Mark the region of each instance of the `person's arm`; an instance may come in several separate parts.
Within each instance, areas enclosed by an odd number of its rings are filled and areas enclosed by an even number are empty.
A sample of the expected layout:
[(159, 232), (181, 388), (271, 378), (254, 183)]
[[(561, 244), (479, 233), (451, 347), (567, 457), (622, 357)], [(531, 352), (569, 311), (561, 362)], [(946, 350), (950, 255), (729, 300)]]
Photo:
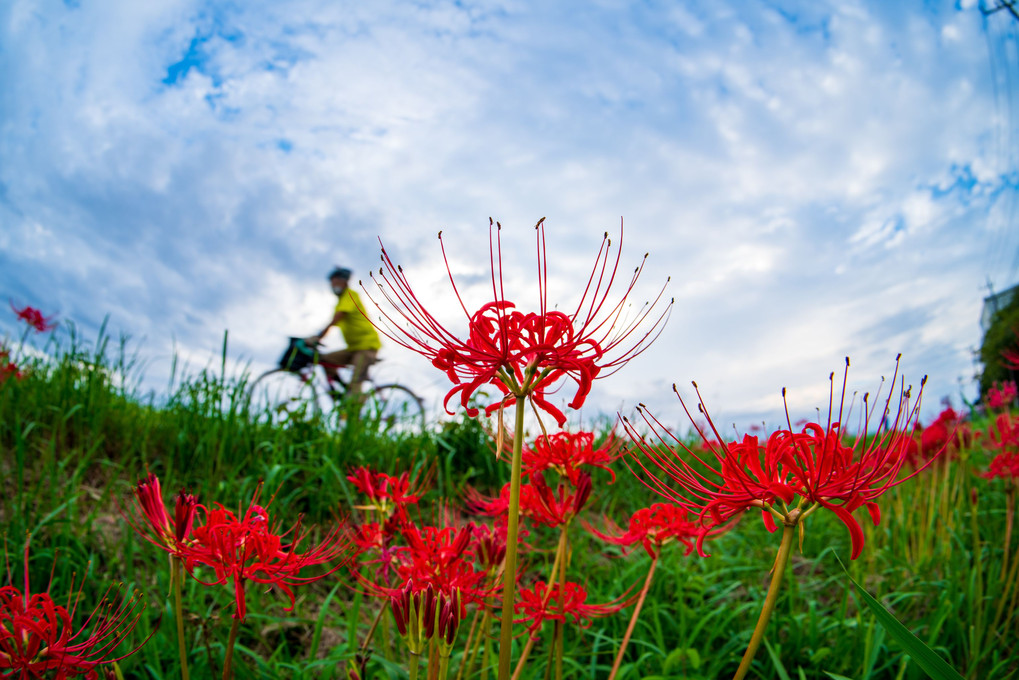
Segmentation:
[(330, 323), (325, 328), (325, 329), (318, 334), (310, 337), (306, 341), (313, 345), (318, 345), (321, 340), (328, 332), (331, 328), (339, 323), (343, 319), (347, 312), (339, 311), (333, 314), (334, 315)]

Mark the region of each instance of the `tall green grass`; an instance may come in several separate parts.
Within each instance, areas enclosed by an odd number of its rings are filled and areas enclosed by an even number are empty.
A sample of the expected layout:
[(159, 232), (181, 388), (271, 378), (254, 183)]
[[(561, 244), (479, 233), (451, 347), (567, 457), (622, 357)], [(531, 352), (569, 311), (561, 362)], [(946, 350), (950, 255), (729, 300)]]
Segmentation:
[[(18, 356), (25, 377), (0, 384), (0, 523), (17, 581), (21, 545), (31, 536), (31, 576), (34, 587), (60, 594), (85, 575), (84, 601), (98, 597), (112, 581), (140, 591), (151, 604), (132, 640), (136, 645), (158, 624), (153, 640), (120, 664), (125, 677), (172, 678), (179, 672), (166, 557), (137, 537), (120, 516), (136, 481), (148, 470), (158, 474), (168, 493), (185, 486), (201, 498), (239, 507), (263, 480), (276, 514), (290, 524), (302, 513), (306, 522), (328, 525), (354, 512), (361, 501), (345, 477), (352, 466), (367, 465), (386, 471), (411, 470), (434, 481), (420, 511), (430, 521), (440, 500), (456, 504), (466, 484), (492, 493), (509, 477), (482, 425), (465, 417), (434, 425), (418, 435), (388, 437), (368, 427), (332, 428), (312, 418), (275, 427), (250, 409), (247, 399), (250, 377), (226, 372), (227, 345), (208, 368), (175, 377), (165, 395), (142, 394), (139, 365), (129, 340), (101, 335), (91, 343), (72, 333), (52, 337)], [(835, 556), (842, 556), (852, 575), (901, 621), (968, 679), (1019, 678), (1019, 618), (1003, 596), (1005, 485), (979, 478), (990, 454), (977, 447), (944, 460), (882, 498), (882, 523), (867, 530), (863, 557), (848, 564), (849, 537), (842, 522), (820, 512), (809, 522), (802, 553), (796, 552), (753, 674), (762, 678), (915, 679), (925, 676), (854, 596)], [(733, 532), (707, 543), (711, 557), (684, 556), (680, 546), (671, 546), (663, 556), (619, 677), (705, 679), (732, 676), (749, 639), (766, 589), (778, 537), (767, 532), (757, 516), (748, 515)], [(363, 596), (343, 573), (299, 591), (296, 610), (285, 613), (286, 598), (252, 588), (249, 619), (242, 628), (237, 654), (240, 678), (341, 678), (381, 604)], [(229, 588), (208, 588), (188, 579), (185, 592), (192, 677), (217, 677), (233, 604)], [(644, 577), (650, 560), (640, 548), (627, 556), (582, 531), (574, 534), (570, 577), (585, 580), (591, 602), (607, 602)], [(566, 627), (566, 675), (575, 678), (605, 677), (629, 618), (626, 610), (582, 628)], [(615, 483), (597, 469), (589, 521), (607, 513), (621, 524), (637, 508), (658, 501), (619, 464)], [(371, 647), (368, 677), (404, 678), (404, 652), (387, 617)], [(556, 542), (553, 532), (532, 528), (526, 561), (543, 574)], [(538, 643), (523, 677), (545, 678), (545, 639)]]

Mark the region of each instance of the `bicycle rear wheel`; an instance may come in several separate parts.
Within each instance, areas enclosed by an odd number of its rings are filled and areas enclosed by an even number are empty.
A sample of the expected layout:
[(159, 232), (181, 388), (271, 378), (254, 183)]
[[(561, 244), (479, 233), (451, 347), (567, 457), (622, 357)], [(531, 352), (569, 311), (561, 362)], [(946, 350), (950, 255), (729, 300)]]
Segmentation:
[(313, 375), (310, 371), (294, 372), (283, 369), (274, 369), (264, 373), (253, 382), (251, 388), (251, 411), (256, 418), (263, 419), (278, 424), (299, 420), (308, 420), (322, 417), (322, 408), (319, 395), (314, 383)]
[(420, 433), (425, 428), (425, 414), (422, 400), (406, 387), (394, 383), (374, 386), (365, 396), (361, 411), (361, 421), (376, 426), (379, 431), (395, 434), (409, 434)]

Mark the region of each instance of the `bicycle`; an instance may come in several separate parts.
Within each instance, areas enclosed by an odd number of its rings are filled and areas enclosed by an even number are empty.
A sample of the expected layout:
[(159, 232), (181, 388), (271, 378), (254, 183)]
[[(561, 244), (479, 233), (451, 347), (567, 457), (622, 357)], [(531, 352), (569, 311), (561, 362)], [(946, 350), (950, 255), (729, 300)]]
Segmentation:
[(307, 345), (302, 338), (290, 338), (290, 343), (277, 368), (265, 372), (253, 381), (251, 387), (251, 404), (256, 412), (265, 412), (272, 421), (279, 424), (300, 420), (336, 417), (340, 423), (348, 422), (353, 413), (361, 424), (376, 427), (381, 431), (396, 433), (415, 433), (425, 428), (425, 412), (422, 400), (407, 387), (398, 383), (375, 384), (369, 372), (355, 401), (346, 398), (350, 383), (337, 374), (336, 380), (331, 379), (325, 369), (343, 369), (340, 365), (320, 361), (317, 350)]

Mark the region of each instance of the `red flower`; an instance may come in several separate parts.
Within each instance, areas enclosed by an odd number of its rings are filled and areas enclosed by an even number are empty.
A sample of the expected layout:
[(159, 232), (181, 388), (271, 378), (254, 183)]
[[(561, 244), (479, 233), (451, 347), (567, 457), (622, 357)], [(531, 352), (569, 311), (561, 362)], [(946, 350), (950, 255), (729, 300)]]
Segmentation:
[(502, 565), (506, 551), (506, 526), (479, 524), (473, 524), (473, 537), (472, 546), (477, 562), (488, 573), (493, 573)]
[(640, 509), (632, 515), (628, 528), (625, 532), (617, 526), (610, 523), (608, 527), (611, 533), (604, 533), (585, 523), (587, 529), (604, 541), (625, 547), (630, 547), (640, 542), (650, 557), (655, 558), (663, 546), (673, 541), (678, 541), (686, 547), (685, 555), (690, 555), (696, 548), (702, 557), (707, 556), (702, 549), (703, 540), (712, 532), (691, 516), (686, 508), (672, 503), (656, 503), (649, 507)]
[(183, 489), (176, 496), (174, 517), (172, 521), (166, 511), (159, 481), (155, 474), (151, 473), (137, 483), (134, 493), (137, 511), (141, 514), (141, 520), (124, 514), (125, 519), (139, 535), (172, 555), (180, 556), (190, 539), (197, 507), (197, 498)]
[(8, 360), (9, 355), (7, 351), (0, 350), (0, 384), (3, 384), (8, 378), (12, 377), (19, 380), (23, 377), (16, 364)]
[(545, 620), (565, 622), (567, 617), (571, 617), (575, 623), (584, 628), (589, 627), (593, 618), (598, 618), (614, 614), (631, 602), (624, 596), (611, 602), (603, 604), (586, 604), (587, 595), (585, 587), (573, 582), (566, 582), (562, 589), (558, 583), (549, 588), (545, 582), (537, 581), (532, 588), (522, 590), (514, 609), (515, 613), (524, 615), (514, 623), (526, 623), (531, 636), (536, 638)]
[[(898, 474), (905, 461), (909, 438), (906, 434), (917, 415), (920, 398), (910, 407), (910, 391), (902, 385), (893, 423), (882, 417), (876, 431), (868, 436), (871, 413), (868, 394), (864, 396), (863, 432), (855, 438), (846, 437), (842, 424), (845, 387), (845, 378), (838, 413), (830, 412), (827, 424), (807, 423), (799, 433), (787, 428), (773, 433), (762, 446), (757, 437), (745, 434), (742, 441), (719, 445), (707, 444), (714, 459), (699, 456), (643, 409), (641, 415), (662, 445), (648, 442), (627, 419), (623, 424), (643, 456), (633, 458), (646, 477), (645, 484), (658, 494), (699, 514), (702, 522), (709, 518), (716, 524), (723, 524), (752, 508), (760, 508), (767, 528), (774, 532), (776, 518), (792, 526), (822, 506), (835, 513), (851, 532), (853, 560), (862, 552), (864, 533), (852, 513), (860, 507), (866, 507), (876, 525), (881, 515), (875, 501), (884, 491), (905, 481), (916, 472), (899, 479)], [(698, 392), (698, 408), (706, 416), (715, 440), (724, 441), (712, 422)], [(883, 414), (890, 414), (892, 395), (888, 396)], [(702, 440), (710, 442), (703, 429), (697, 428)], [(685, 452), (695, 463), (688, 461), (679, 451)], [(899, 372), (896, 364), (893, 389)], [(680, 396), (684, 410), (689, 411)]]
[[(588, 500), (592, 490), (590, 473), (578, 473), (578, 486), (574, 489), (568, 489), (561, 483), (555, 493), (548, 485), (542, 473), (533, 473), (528, 481), (521, 485), (520, 494), (520, 514), (548, 527), (557, 527), (574, 517)], [(470, 487), (465, 491), (465, 505), (469, 512), (497, 518), (507, 514), (509, 506), (510, 483), (506, 483), (502, 488), (499, 497), (488, 498)]]
[[(488, 497), (471, 487), (467, 487), (464, 493), (465, 507), (470, 513), (492, 517), (504, 516), (508, 513), (509, 507), (510, 483), (506, 482), (501, 489), (498, 497)], [(530, 492), (528, 485), (521, 485), (521, 507), (527, 504), (523, 497)]]
[(1011, 406), (1019, 395), (1015, 381), (1006, 381), (1000, 384), (996, 380), (988, 390), (986, 403), (988, 408), (995, 410), (1006, 409)]
[(989, 445), (1003, 452), (1008, 451), (1015, 451), (1019, 450), (1019, 417), (1015, 417), (1008, 413), (1001, 413), (995, 419), (994, 423), (988, 428), (987, 435), (990, 441)]
[(12, 309), (16, 314), (18, 319), (24, 321), (38, 332), (43, 332), (54, 329), (56, 325), (52, 323), (53, 317), (44, 317), (42, 313), (37, 309), (30, 306), (26, 306), (20, 309), (16, 308), (13, 303), (10, 303)]
[[(583, 508), (592, 493), (591, 475), (585, 472), (579, 473), (576, 487), (572, 489), (561, 483), (555, 492), (549, 487), (542, 473), (538, 472), (531, 475), (529, 484), (522, 487), (520, 511), (522, 515), (532, 518), (538, 524), (555, 528), (570, 522)], [(522, 491), (530, 488), (530, 492)]]
[[(302, 553), (298, 552), (299, 545), (308, 538), (309, 532), (303, 529), (300, 517), (293, 528), (281, 533), (271, 521), (265, 508), (257, 504), (260, 488), (240, 519), (218, 503), (212, 510), (201, 505), (197, 506), (206, 520), (192, 531), (193, 540), (183, 553), (185, 569), (197, 580), (206, 585), (221, 585), (232, 581), (235, 593), (235, 618), (242, 620), (246, 617), (245, 585), (248, 581), (272, 585), (280, 589), (290, 600), (292, 609), (296, 602), (292, 587), (317, 581), (343, 566), (350, 554), (350, 544), (344, 532), (337, 528), (325, 535), (319, 543)], [(315, 576), (300, 576), (300, 572), (308, 566), (334, 563), (326, 572)], [(215, 571), (215, 581), (202, 581), (194, 571), (200, 565), (208, 566)]]
[(988, 429), (987, 433), (990, 447), (996, 448), (999, 452), (991, 462), (987, 471), (982, 476), (989, 479), (999, 478), (1019, 480), (1019, 417), (1015, 417), (1006, 411), (998, 415), (994, 422)]
[[(633, 314), (626, 303), (644, 265), (638, 266), (618, 303), (607, 302), (618, 269), (621, 251), (617, 250), (613, 262), (611, 242), (606, 234), (596, 258), (595, 265), (575, 309), (570, 315), (550, 307), (547, 301), (547, 259), (542, 218), (536, 226), (539, 287), (537, 311), (524, 313), (506, 298), (503, 288), (500, 225), (490, 225), (490, 247), (492, 299), (473, 313), (465, 306), (446, 262), (454, 292), (468, 321), (466, 341), (449, 332), (418, 300), (400, 267), (394, 265), (383, 247), (382, 258), (384, 265), (376, 282), (383, 296), (395, 309), (395, 315), (382, 311), (386, 327), (379, 329), (393, 341), (430, 359), (434, 366), (444, 371), (454, 386), (445, 396), (444, 405), (449, 413), (449, 402), (456, 394), (471, 417), (479, 410), (468, 405), (472, 396), (483, 385), (494, 385), (505, 397), (485, 408), (488, 414), (517, 397), (529, 397), (535, 405), (553, 416), (561, 428), (566, 417), (544, 397), (563, 376), (569, 376), (578, 386), (568, 407), (581, 408), (595, 378), (608, 376), (647, 347), (653, 341), (671, 309), (671, 303), (642, 335), (636, 329), (647, 320), (662, 294)], [(406, 325), (393, 318), (401, 316)]]
[(48, 592), (31, 594), (28, 581), (28, 545), (26, 543), (24, 587), (22, 591), (11, 584), (0, 588), (0, 671), (6, 677), (63, 679), (82, 676), (92, 679), (98, 678), (97, 667), (114, 663), (133, 654), (141, 646), (118, 656), (114, 656), (119, 645), (132, 633), (146, 605), (138, 598), (120, 599), (114, 589), (108, 589), (97, 606), (75, 631), (74, 620), (81, 597), (82, 583), (76, 593), (72, 585), (65, 605), (56, 604)]
[(974, 434), (963, 417), (950, 406), (946, 406), (935, 420), (926, 427), (921, 429), (920, 440), (920, 455), (925, 460), (938, 455), (943, 451), (955, 452), (970, 446), (974, 439)]
[(394, 510), (403, 514), (407, 505), (417, 503), (420, 497), (420, 490), (411, 488), (412, 482), (408, 472), (404, 472), (398, 477), (375, 471), (366, 466), (361, 466), (352, 471), (346, 478), (361, 492), (369, 497), (370, 507), (379, 511), (383, 517), (388, 517)]
[(1002, 452), (993, 459), (988, 467), (988, 471), (982, 474), (983, 478), (992, 479), (996, 478), (1009, 479), (1019, 481), (1019, 453), (1013, 452)]
[(431, 587), (437, 592), (450, 593), (456, 590), (462, 593), (464, 602), (478, 602), (492, 593), (481, 585), (486, 575), (486, 571), (476, 571), (470, 559), (471, 554), (468, 550), (473, 538), (473, 523), (458, 528), (425, 526), (420, 529), (412, 524), (404, 528), (407, 549), (400, 553), (400, 562), (395, 569), (404, 583), (414, 581), (420, 588)]
[(611, 432), (603, 444), (596, 450), (593, 445), (595, 434), (587, 432), (574, 433), (563, 431), (550, 436), (543, 435), (536, 437), (533, 448), (525, 448), (522, 453), (522, 462), (524, 474), (531, 474), (551, 468), (568, 478), (571, 483), (577, 484), (581, 466), (587, 465), (607, 470), (615, 481), (615, 474), (608, 466), (622, 455), (622, 444)]

